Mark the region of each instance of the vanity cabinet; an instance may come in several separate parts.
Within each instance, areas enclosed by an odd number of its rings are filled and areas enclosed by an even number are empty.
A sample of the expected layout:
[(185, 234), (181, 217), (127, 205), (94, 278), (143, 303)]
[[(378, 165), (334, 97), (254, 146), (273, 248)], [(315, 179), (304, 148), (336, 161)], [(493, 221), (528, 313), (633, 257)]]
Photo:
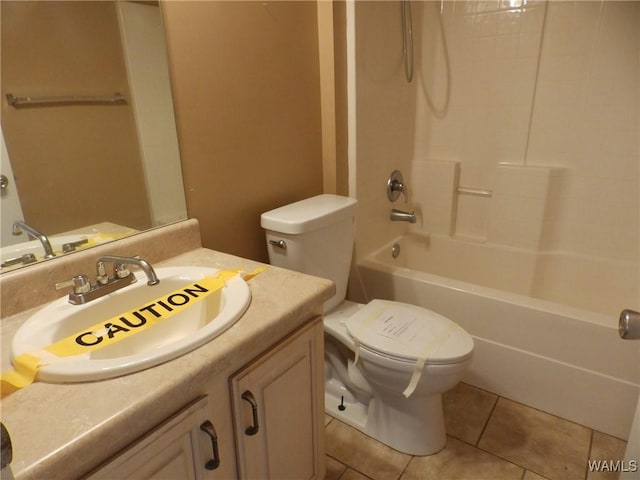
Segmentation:
[(318, 317), (272, 347), (230, 377), (214, 378), (203, 387), (205, 394), (183, 408), (119, 454), (105, 463), (85, 478), (89, 480), (137, 479), (170, 480), (209, 480), (258, 479), (300, 480), (324, 478), (323, 321)]
[(324, 424), (323, 331), (322, 319), (318, 318), (292, 335), (236, 373), (231, 379), (231, 387), (239, 477), (243, 479), (319, 479), (324, 477)]
[(115, 457), (88, 476), (86, 480), (141, 479), (188, 479), (205, 480), (214, 478), (212, 468), (217, 466), (218, 454), (213, 452), (217, 449), (217, 433), (209, 417), (210, 412), (208, 399), (205, 395), (188, 405)]

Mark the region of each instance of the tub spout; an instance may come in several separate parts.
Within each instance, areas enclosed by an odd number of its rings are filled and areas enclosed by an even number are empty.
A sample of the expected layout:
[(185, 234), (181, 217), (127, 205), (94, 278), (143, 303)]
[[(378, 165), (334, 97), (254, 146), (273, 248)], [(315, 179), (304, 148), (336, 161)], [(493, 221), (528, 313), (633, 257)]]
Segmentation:
[(395, 221), (405, 221), (411, 223), (416, 223), (416, 216), (414, 212), (406, 212), (396, 209), (392, 209), (390, 213), (390, 220)]

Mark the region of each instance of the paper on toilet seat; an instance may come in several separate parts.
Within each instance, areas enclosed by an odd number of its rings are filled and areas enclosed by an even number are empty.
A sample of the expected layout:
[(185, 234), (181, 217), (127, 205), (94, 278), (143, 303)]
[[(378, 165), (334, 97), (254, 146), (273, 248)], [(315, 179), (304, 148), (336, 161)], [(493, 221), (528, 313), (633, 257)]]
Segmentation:
[(347, 326), (355, 345), (355, 364), (359, 359), (362, 345), (368, 345), (372, 349), (391, 356), (409, 358), (415, 358), (415, 364), (409, 383), (403, 392), (404, 397), (409, 397), (416, 389), (422, 374), (424, 367), (436, 349), (445, 343), (458, 325), (449, 321), (437, 325), (429, 324), (425, 322), (421, 311), (415, 308), (394, 304), (390, 305), (386, 304), (383, 308), (377, 308), (370, 312), (363, 318), (356, 319)]

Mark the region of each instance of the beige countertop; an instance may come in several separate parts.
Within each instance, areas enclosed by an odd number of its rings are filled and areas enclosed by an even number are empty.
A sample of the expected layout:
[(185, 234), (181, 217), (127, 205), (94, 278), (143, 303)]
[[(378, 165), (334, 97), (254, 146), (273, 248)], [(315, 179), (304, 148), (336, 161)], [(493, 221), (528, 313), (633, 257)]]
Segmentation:
[[(174, 360), (140, 372), (108, 380), (74, 384), (50, 384), (37, 382), (2, 399), (0, 417), (11, 435), (13, 446), (13, 461), (11, 466), (16, 479), (67, 479), (79, 477), (110, 457), (199, 395), (206, 382), (214, 376), (228, 376), (282, 338), (321, 312), (322, 303), (333, 294), (333, 284), (328, 281), (274, 267), (269, 268), (249, 281), (252, 297), (248, 310), (228, 331), (203, 346)], [(198, 265), (219, 268), (241, 268), (249, 272), (261, 264), (234, 256), (201, 248), (195, 249), (158, 262), (154, 266)], [(2, 355), (2, 370), (9, 368), (9, 345), (14, 332), (39, 306), (4, 318), (1, 323)]]

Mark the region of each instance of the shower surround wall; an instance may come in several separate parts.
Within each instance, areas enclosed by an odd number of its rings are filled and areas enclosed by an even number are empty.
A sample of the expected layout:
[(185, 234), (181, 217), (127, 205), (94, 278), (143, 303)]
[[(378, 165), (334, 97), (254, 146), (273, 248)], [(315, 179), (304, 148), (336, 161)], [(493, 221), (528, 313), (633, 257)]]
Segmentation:
[[(412, 84), (406, 81), (403, 61), (400, 2), (355, 2), (356, 158), (355, 196), (359, 199), (356, 238), (357, 268), (348, 287), (350, 299), (366, 302), (369, 298), (385, 298), (417, 304), (448, 316), (475, 337), (474, 363), (465, 381), (519, 402), (626, 439), (640, 389), (639, 345), (618, 339), (617, 316), (621, 308), (640, 308), (640, 193), (639, 182), (640, 2), (499, 0), (493, 1), (412, 1), (416, 69)], [(389, 203), (385, 193), (386, 180), (393, 169), (402, 170), (410, 199)], [(415, 225), (388, 220), (391, 207), (417, 211), (418, 221)], [(400, 244), (400, 257), (391, 257), (391, 243)]]
[[(356, 250), (359, 259), (409, 229), (539, 251), (555, 251), (639, 263), (639, 98), (640, 2), (496, 0), (476, 1), (412, 2), (416, 73), (411, 84), (404, 79), (400, 2), (355, 2), (357, 125), (356, 195), (360, 201)], [(384, 192), (387, 175), (396, 168), (403, 171), (409, 187), (409, 204), (389, 203)], [(414, 226), (388, 221), (391, 207), (415, 209), (420, 221)], [(482, 195), (458, 192), (458, 186), (492, 192)]]

